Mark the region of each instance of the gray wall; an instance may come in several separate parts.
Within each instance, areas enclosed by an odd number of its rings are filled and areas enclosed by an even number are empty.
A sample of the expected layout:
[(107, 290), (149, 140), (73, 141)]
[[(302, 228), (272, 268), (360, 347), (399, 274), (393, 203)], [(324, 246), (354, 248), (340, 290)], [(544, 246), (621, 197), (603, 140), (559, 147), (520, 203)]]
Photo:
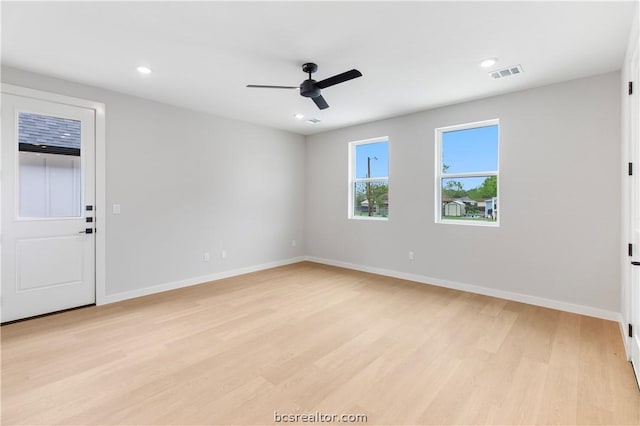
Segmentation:
[[(616, 312), (620, 312), (620, 172), (620, 74), (616, 72), (346, 128), (308, 137), (306, 157), (306, 254), (319, 258), (383, 269), (543, 298)], [(478, 121), (500, 118), (500, 228), (434, 224), (434, 128)], [(348, 142), (389, 135), (390, 143), (390, 218), (388, 222), (347, 220)], [(415, 261), (408, 260), (409, 250), (415, 251)]]
[[(85, 86), (9, 68), (2, 67), (2, 82), (102, 102), (106, 104), (107, 226), (106, 245), (107, 295), (293, 258), (304, 254), (304, 137), (287, 132), (225, 119), (100, 89)], [(113, 203), (121, 204), (121, 215), (110, 214)], [(203, 262), (202, 256), (205, 251), (211, 252), (211, 262)], [(220, 258), (222, 248), (228, 251), (227, 259)], [(295, 248), (290, 245), (294, 238), (299, 243)]]
[[(620, 144), (620, 74), (613, 73), (346, 128), (305, 138), (286, 132), (230, 120), (4, 67), (3, 82), (104, 102), (107, 110), (107, 202), (122, 204), (122, 215), (107, 214), (107, 291), (109, 295), (306, 255), (320, 258), (538, 297), (620, 313)], [(494, 118), (501, 119), (500, 164), (500, 228), (434, 224), (434, 128)], [(390, 221), (347, 220), (348, 142), (381, 136), (390, 137)], [(202, 262), (204, 251), (212, 252), (211, 262)], [(218, 254), (224, 247), (230, 255), (224, 261)], [(415, 251), (415, 261), (408, 261), (407, 251)]]

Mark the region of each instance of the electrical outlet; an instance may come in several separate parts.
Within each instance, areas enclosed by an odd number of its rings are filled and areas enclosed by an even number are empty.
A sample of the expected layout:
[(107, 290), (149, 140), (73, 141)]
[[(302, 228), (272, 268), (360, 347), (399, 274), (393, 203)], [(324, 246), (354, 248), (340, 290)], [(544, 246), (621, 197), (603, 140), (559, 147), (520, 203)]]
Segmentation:
[(210, 254), (209, 252), (205, 252), (203, 255), (203, 261), (205, 262), (209, 262), (210, 260)]
[(226, 259), (227, 257), (227, 252), (224, 248), (221, 252), (221, 257), (222, 259)]
[(295, 239), (291, 241), (291, 245), (292, 247), (296, 247), (297, 243)]
[(410, 260), (414, 260), (415, 258), (414, 252), (413, 251), (409, 251), (408, 254), (408, 259)]

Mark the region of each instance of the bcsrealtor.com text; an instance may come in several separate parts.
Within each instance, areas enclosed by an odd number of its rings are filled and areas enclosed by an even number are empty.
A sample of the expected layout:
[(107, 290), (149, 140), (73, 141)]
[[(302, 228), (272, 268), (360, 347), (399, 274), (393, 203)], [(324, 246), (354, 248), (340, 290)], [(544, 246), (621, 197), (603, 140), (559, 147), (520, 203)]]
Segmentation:
[(367, 415), (363, 414), (332, 414), (319, 412), (309, 413), (279, 413), (275, 410), (273, 420), (276, 423), (367, 423)]

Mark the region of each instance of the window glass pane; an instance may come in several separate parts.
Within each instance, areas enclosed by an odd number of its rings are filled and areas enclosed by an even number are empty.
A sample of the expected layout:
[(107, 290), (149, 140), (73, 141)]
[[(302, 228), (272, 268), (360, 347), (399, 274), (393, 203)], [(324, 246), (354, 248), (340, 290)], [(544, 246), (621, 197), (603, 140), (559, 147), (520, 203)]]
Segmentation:
[(388, 217), (389, 212), (388, 185), (388, 181), (365, 182), (356, 182), (354, 185), (354, 208), (353, 215), (357, 217)]
[(442, 133), (442, 161), (443, 173), (457, 173), (491, 171), (498, 171), (498, 125), (492, 125), (483, 127), (446, 132)]
[(487, 221), (496, 221), (498, 216), (498, 207), (497, 190), (498, 176), (487, 176), (483, 177), (442, 179), (442, 220), (464, 220)]
[(27, 113), (19, 113), (18, 122), (19, 216), (24, 218), (81, 217), (81, 122), (78, 120)]
[(355, 178), (370, 178), (388, 177), (388, 141), (357, 145), (355, 146), (356, 160), (355, 170), (356, 172)]

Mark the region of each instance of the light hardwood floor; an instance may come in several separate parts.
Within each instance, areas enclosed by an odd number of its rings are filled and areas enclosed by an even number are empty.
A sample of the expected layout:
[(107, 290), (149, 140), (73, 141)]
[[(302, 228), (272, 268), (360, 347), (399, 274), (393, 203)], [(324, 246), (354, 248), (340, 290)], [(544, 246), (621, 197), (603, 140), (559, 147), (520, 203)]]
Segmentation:
[(92, 307), (2, 326), (2, 424), (148, 424), (271, 424), (277, 413), (366, 414), (368, 424), (640, 424), (640, 395), (625, 355), (617, 323), (422, 284), (309, 263), (302, 263), (99, 307)]

